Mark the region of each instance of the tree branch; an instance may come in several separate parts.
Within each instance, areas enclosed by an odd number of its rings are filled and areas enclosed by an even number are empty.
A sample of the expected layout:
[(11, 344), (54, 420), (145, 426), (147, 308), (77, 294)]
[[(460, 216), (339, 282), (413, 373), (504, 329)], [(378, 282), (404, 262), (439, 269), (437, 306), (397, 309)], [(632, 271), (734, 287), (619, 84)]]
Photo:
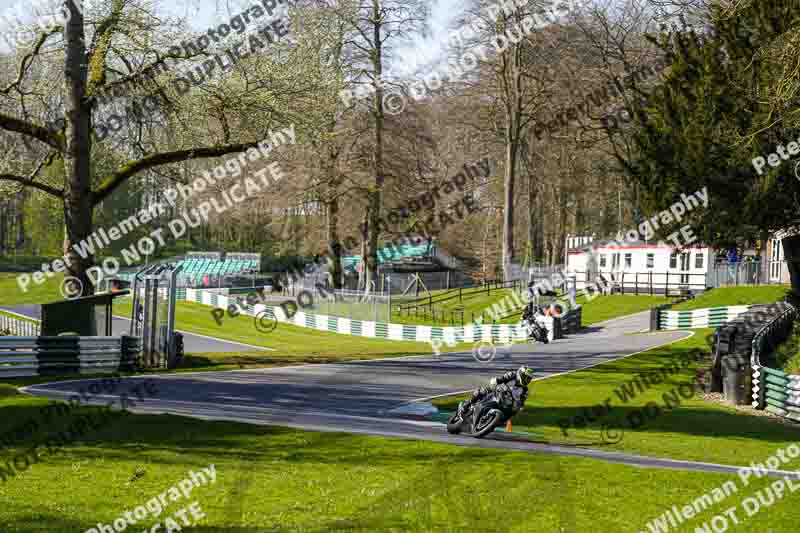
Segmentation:
[(47, 31), (40, 34), (31, 52), (25, 55), (20, 64), (18, 75), (16, 80), (3, 89), (0, 90), (0, 92), (7, 95), (12, 89), (18, 88), (33, 58), (39, 54), (41, 48), (49, 36), (64, 30), (62, 26), (54, 26)]
[(64, 139), (62, 135), (42, 126), (1, 113), (0, 114), (0, 129), (25, 135), (36, 139), (52, 147), (63, 153)]
[(101, 22), (96, 31), (93, 39), (91, 51), (87, 53), (86, 61), (89, 66), (89, 78), (87, 82), (87, 95), (92, 95), (95, 91), (96, 87), (103, 84), (105, 80), (106, 59), (110, 48), (112, 38), (115, 30), (118, 24), (121, 20), (124, 4), (122, 0), (114, 0), (112, 10), (109, 16)]
[(44, 184), (35, 182), (33, 180), (20, 176), (8, 174), (0, 174), (0, 181), (8, 181), (21, 184), (26, 187), (32, 187), (59, 198), (63, 199), (64, 195), (63, 190), (54, 188)]
[(197, 159), (213, 158), (233, 153), (238, 153), (257, 146), (262, 141), (256, 141), (248, 143), (241, 143), (224, 146), (197, 148), (172, 152), (155, 154), (127, 163), (105, 177), (97, 188), (92, 194), (92, 201), (95, 206), (108, 196), (129, 178), (141, 171), (166, 164)]

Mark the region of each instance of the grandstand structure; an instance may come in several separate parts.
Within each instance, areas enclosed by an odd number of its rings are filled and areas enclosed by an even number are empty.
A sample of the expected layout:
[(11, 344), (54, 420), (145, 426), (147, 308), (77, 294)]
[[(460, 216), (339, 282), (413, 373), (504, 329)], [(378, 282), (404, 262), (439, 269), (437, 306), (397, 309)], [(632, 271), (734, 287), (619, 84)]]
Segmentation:
[(217, 252), (189, 252), (183, 260), (177, 264), (182, 267), (179, 284), (187, 286), (206, 286), (215, 285), (214, 281), (226, 277), (244, 273), (256, 274), (260, 272), (261, 261), (260, 254), (229, 253), (225, 254)]
[[(226, 278), (230, 278), (239, 275), (257, 275), (261, 268), (261, 255), (252, 253), (195, 252), (189, 252), (184, 257), (171, 258), (160, 262), (165, 264), (170, 263), (176, 267), (180, 267), (177, 282), (177, 287), (213, 287), (220, 286)], [(116, 277), (121, 280), (131, 283), (136, 272), (128, 272), (126, 273), (119, 273)]]
[[(385, 245), (376, 252), (380, 270), (394, 270), (408, 267), (417, 270), (439, 270), (443, 267), (448, 268), (459, 268), (456, 260), (435, 246), (433, 241), (420, 239), (422, 243), (416, 244)], [(355, 273), (363, 271), (362, 256), (354, 255), (342, 257), (342, 266), (345, 273)]]
[[(181, 290), (187, 288), (261, 287), (274, 284), (276, 275), (261, 274), (261, 255), (256, 253), (201, 252), (189, 252), (184, 256), (174, 257), (160, 262), (180, 267), (177, 285)], [(413, 274), (427, 273), (426, 281), (433, 286), (449, 287), (451, 280), (455, 283), (456, 277), (451, 275), (451, 271), (461, 270), (460, 262), (435, 246), (435, 242), (420, 237), (404, 244), (385, 243), (377, 252), (380, 285), (384, 283), (386, 275), (394, 273), (401, 274), (394, 278), (392, 285), (396, 285)], [(327, 265), (307, 265), (300, 279), (286, 279), (282, 281), (293, 290), (319, 286), (331, 286)], [(343, 287), (352, 290), (362, 289), (364, 260), (360, 255), (342, 256)], [(119, 274), (117, 278), (128, 283), (132, 282), (133, 272)], [(372, 290), (383, 290), (383, 286), (374, 286)], [(118, 284), (117, 288), (124, 288), (127, 284)]]
[[(465, 273), (465, 266), (462, 261), (453, 257), (436, 245), (435, 240), (430, 240), (419, 237), (413, 240), (417, 243), (395, 244), (385, 244), (377, 251), (378, 267), (378, 279), (371, 291), (399, 293), (405, 292), (412, 283), (422, 281), (424, 286), (432, 290), (448, 288), (464, 284), (469, 285), (473, 283), (469, 275)], [(361, 256), (343, 256), (343, 288), (351, 290), (364, 290), (363, 270), (364, 264)]]

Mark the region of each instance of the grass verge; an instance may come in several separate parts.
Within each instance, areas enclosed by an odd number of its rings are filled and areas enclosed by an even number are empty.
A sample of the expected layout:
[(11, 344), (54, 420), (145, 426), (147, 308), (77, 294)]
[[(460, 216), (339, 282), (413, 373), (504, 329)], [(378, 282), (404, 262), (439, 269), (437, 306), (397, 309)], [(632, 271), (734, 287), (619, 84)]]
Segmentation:
[(768, 304), (783, 300), (790, 288), (788, 285), (765, 285), (759, 286), (724, 287), (709, 290), (694, 298), (673, 306), (672, 310), (690, 310), (717, 307), (760, 304)]
[(52, 278), (46, 278), (42, 284), (37, 284), (31, 279), (24, 292), (16, 280), (21, 274), (16, 273), (0, 272), (0, 294), (2, 298), (0, 301), (0, 305), (7, 306), (11, 306), (25, 304), (39, 304), (63, 300), (63, 296), (60, 293), (59, 287), (64, 275), (56, 273)]
[[(595, 460), (332, 433), (319, 433), (225, 422), (208, 422), (168, 415), (125, 415), (69, 445), (0, 484), (0, 528), (7, 533), (73, 533), (106, 524), (143, 505), (194, 473), (213, 463), (217, 479), (193, 490), (190, 498), (169, 503), (157, 518), (151, 514), (129, 529), (142, 532), (196, 500), (206, 517), (191, 530), (198, 533), (315, 532), (505, 531), (516, 532), (593, 531), (604, 533), (646, 529), (646, 522), (672, 506), (684, 504), (737, 476), (656, 469), (638, 469)], [(800, 512), (786, 497), (748, 522), (755, 530), (792, 531)], [(46, 401), (27, 397), (0, 398), (0, 431), (4, 432), (38, 410)], [(707, 510), (686, 526), (698, 526), (767, 483), (759, 479), (727, 501)], [(38, 434), (1, 451), (0, 464), (4, 464), (16, 453), (34, 446), (44, 435)], [(68, 425), (69, 420), (58, 420), (52, 429)], [(86, 408), (79, 408), (69, 416), (80, 416)]]
[(585, 297), (578, 298), (576, 302), (583, 306), (582, 313), (582, 322), (585, 326), (633, 314), (650, 309), (662, 304), (669, 303), (670, 299), (660, 296), (638, 295), (602, 295), (587, 302)]
[[(501, 302), (512, 294), (512, 289), (496, 289), (489, 292), (471, 289), (467, 292), (464, 292), (462, 298), (454, 298), (440, 304), (433, 302), (436, 314), (443, 312), (449, 318), (454, 311), (458, 318), (463, 311), (464, 324), (468, 324), (490, 310), (496, 304)], [(452, 323), (438, 319), (434, 320), (429, 312), (415, 315), (399, 315), (396, 311), (396, 306), (393, 306), (392, 323), (440, 326), (461, 326), (460, 319), (458, 323)], [(497, 323), (515, 323), (519, 322), (519, 317), (510, 317)]]

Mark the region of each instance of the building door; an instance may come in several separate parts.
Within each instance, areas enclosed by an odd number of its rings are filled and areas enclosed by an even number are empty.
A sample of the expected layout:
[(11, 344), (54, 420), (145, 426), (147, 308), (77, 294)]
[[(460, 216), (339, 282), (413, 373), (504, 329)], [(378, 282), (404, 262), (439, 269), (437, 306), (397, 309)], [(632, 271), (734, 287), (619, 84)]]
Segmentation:
[(771, 243), (770, 268), (769, 270), (770, 274), (770, 281), (775, 282), (779, 282), (781, 277), (781, 269), (783, 257), (781, 240), (777, 239), (772, 239)]
[(681, 270), (680, 283), (683, 284), (689, 284), (689, 273), (688, 275), (690, 260), (690, 252), (683, 252), (680, 256), (680, 272)]

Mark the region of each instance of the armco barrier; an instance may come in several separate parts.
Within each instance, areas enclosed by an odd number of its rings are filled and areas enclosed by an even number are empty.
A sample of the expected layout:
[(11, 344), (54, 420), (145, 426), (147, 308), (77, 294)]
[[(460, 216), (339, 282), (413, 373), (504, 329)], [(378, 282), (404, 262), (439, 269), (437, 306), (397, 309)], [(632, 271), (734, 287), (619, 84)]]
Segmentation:
[(141, 348), (139, 338), (126, 336), (118, 337), (92, 337), (60, 336), (58, 337), (0, 337), (0, 377), (16, 377), (44, 375), (60, 375), (73, 373), (88, 374), (106, 373), (134, 369)]
[(767, 367), (762, 364), (762, 358), (772, 351), (778, 343), (789, 335), (794, 320), (798, 313), (796, 307), (784, 303), (785, 308), (781, 314), (760, 329), (753, 339), (751, 347), (752, 387), (752, 406), (757, 409), (763, 409), (783, 417), (800, 422), (800, 376), (788, 374), (782, 371)]
[[(335, 316), (310, 314), (300, 311), (287, 318), (280, 307), (257, 304), (252, 307), (237, 306), (242, 314), (254, 316), (264, 312), (271, 312), (278, 321), (329, 332), (367, 337), (424, 342), (439, 340), (446, 345), (461, 342), (508, 342), (512, 340), (527, 340), (527, 329), (520, 324), (489, 324), (458, 326), (425, 326), (387, 323), (352, 319)], [(236, 301), (223, 295), (199, 289), (187, 289), (187, 300), (224, 309)], [(581, 309), (577, 308), (561, 319), (563, 327), (569, 327), (569, 334), (580, 328), (581, 320)], [(539, 317), (539, 322), (548, 329), (550, 340), (560, 338), (562, 329), (552, 317)]]
[(666, 310), (659, 310), (658, 329), (665, 330), (703, 328), (711, 328), (718, 327), (748, 311), (752, 306), (745, 305), (741, 306), (718, 307), (684, 311)]

